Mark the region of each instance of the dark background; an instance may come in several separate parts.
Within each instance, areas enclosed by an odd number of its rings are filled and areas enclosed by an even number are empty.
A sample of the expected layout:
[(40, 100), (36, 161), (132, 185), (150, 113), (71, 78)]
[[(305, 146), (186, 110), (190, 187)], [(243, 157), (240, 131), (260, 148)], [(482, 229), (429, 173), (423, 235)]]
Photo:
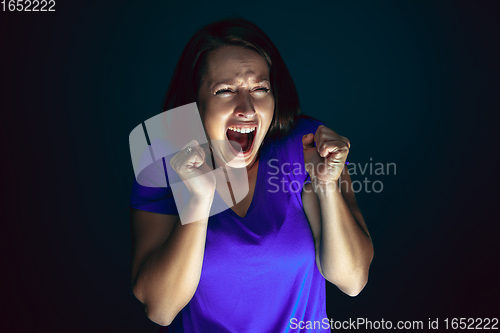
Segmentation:
[[(139, 123), (161, 112), (160, 106), (175, 65), (188, 39), (203, 25), (231, 15), (246, 18), (260, 26), (277, 45), (297, 85), (303, 112), (319, 119), (353, 142), (348, 160), (355, 163), (397, 163), (396, 175), (367, 176), (370, 181), (383, 181), (383, 192), (356, 194), (373, 239), (375, 251), (368, 284), (360, 295), (352, 299), (330, 284), (326, 285), (328, 316), (338, 320), (365, 318), (372, 320), (420, 320), (454, 318), (499, 317), (498, 177), (497, 114), (499, 110), (499, 7), (497, 1), (367, 1), (322, 3), (310, 2), (207, 2), (153, 1), (143, 5), (136, 1), (56, 1), (55, 12), (0, 12), (0, 144), (1, 160), (0, 299), (0, 328), (1, 332), (156, 332), (158, 326), (147, 319), (141, 303), (134, 298), (129, 287), (130, 252), (131, 248), (128, 202), (133, 176), (127, 135)], [(363, 181), (365, 176), (352, 176), (353, 180)]]

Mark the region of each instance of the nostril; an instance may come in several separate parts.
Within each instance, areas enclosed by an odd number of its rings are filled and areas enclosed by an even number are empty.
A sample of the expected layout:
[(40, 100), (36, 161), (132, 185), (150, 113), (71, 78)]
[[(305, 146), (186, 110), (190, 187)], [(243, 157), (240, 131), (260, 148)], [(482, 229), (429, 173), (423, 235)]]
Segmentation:
[(240, 117), (249, 118), (254, 116), (255, 115), (255, 111), (252, 109), (251, 109), (247, 111), (237, 111), (237, 116)]

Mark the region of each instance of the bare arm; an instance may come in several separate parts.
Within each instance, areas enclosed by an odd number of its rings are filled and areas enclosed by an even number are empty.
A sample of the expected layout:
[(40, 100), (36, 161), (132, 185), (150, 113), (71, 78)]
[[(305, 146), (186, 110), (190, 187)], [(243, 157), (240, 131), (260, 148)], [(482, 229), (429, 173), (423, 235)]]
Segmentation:
[[(181, 218), (176, 215), (157, 214), (133, 209), (131, 216), (133, 246), (131, 279), (133, 294), (144, 304), (147, 316), (154, 322), (166, 327), (192, 298), (199, 284), (204, 254), (209, 213), (213, 201), (216, 181), (205, 161), (206, 153), (197, 141), (193, 140), (186, 145), (170, 160), (170, 164), (183, 181), (190, 194), (190, 198), (180, 213)], [(188, 146), (192, 149), (185, 150)]]
[[(164, 326), (168, 326), (181, 309), (190, 301), (196, 290), (199, 282), (204, 254), (208, 218), (183, 225), (180, 221), (178, 216), (153, 213), (132, 209), (131, 217), (133, 241), (132, 268), (132, 289), (135, 296), (144, 304), (147, 316), (154, 322)], [(187, 206), (188, 211), (209, 211), (212, 201), (208, 199), (192, 199)]]
[(356, 296), (366, 285), (368, 278), (368, 272), (373, 256), (373, 249), (372, 242), (362, 215), (357, 204), (348, 171), (345, 165), (346, 159), (351, 145), (349, 140), (323, 125), (319, 125), (315, 134), (309, 133), (302, 138), (305, 165), (313, 183), (305, 186), (302, 193), (304, 210), (309, 221), (314, 235), (318, 268), (326, 279), (339, 287), (342, 291), (351, 296)]
[(336, 182), (325, 185), (316, 186), (316, 194), (311, 183), (305, 186), (302, 194), (304, 209), (312, 228), (316, 247), (316, 257), (318, 268), (324, 277), (348, 295), (355, 296), (363, 289), (367, 282), (369, 267), (373, 257), (373, 246), (365, 223), (356, 201), (351, 185), (351, 180), (348, 172), (343, 172), (340, 178), (341, 192)]

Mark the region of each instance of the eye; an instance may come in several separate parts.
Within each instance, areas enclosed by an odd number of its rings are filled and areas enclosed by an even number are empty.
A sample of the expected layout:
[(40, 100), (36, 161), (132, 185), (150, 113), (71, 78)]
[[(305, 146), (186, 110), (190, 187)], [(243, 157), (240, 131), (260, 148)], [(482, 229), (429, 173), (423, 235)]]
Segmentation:
[(215, 92), (214, 95), (219, 95), (217, 96), (223, 95), (227, 95), (233, 93), (233, 91), (231, 89), (227, 88), (222, 88), (224, 89), (220, 89)]
[(266, 87), (259, 87), (255, 88), (252, 92), (267, 93), (271, 92), (270, 91), (270, 89)]

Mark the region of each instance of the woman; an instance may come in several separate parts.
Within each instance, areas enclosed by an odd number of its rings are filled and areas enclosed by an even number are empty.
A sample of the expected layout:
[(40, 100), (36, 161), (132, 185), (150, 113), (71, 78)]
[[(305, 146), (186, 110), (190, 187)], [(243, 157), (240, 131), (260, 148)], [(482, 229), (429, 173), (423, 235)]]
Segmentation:
[(353, 193), (349, 174), (343, 171), (350, 144), (348, 140), (311, 118), (300, 116), (297, 92), (286, 66), (274, 45), (258, 27), (243, 19), (232, 19), (217, 22), (203, 28), (190, 40), (179, 60), (164, 103), (166, 110), (196, 101), (207, 137), (211, 141), (233, 140), (239, 143), (243, 152), (237, 157), (247, 170), (249, 189), (248, 195), (230, 209), (206, 219), (219, 187), (206, 156), (214, 156), (213, 147), (203, 150), (195, 141), (172, 157), (170, 164), (181, 179), (197, 179), (186, 185), (192, 197), (182, 211), (197, 222), (181, 223), (169, 188), (147, 188), (135, 183), (131, 197), (133, 246), (131, 279), (133, 294), (144, 304), (147, 317), (174, 332), (241, 332), (330, 331), (326, 314), (325, 279), (338, 286), (342, 291), (351, 296), (357, 295), (366, 284), (373, 251), (371, 240)]

